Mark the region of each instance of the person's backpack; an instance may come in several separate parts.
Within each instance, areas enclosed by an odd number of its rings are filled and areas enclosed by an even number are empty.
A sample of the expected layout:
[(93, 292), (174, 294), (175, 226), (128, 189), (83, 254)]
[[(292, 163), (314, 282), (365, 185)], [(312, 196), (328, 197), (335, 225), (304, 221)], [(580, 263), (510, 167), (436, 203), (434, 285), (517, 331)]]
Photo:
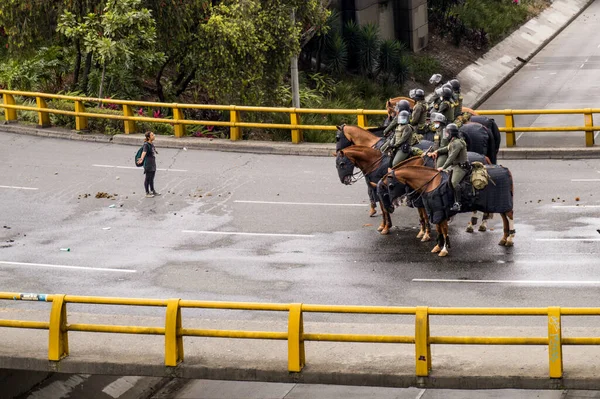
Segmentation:
[(489, 181), (489, 175), (485, 167), (485, 165), (480, 162), (474, 162), (471, 164), (472, 168), (471, 179), (471, 183), (474, 189), (479, 190), (484, 189), (487, 185)]
[(137, 167), (141, 167), (144, 166), (146, 160), (144, 158), (144, 161), (140, 164), (138, 164), (138, 161), (141, 157), (143, 152), (144, 146), (142, 145), (137, 152), (134, 159), (135, 164)]

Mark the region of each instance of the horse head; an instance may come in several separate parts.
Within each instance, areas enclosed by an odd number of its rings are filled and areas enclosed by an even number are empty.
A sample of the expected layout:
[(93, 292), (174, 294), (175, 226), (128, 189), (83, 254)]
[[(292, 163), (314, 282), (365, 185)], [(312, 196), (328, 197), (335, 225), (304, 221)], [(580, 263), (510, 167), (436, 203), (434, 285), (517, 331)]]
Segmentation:
[(336, 157), (336, 167), (341, 183), (349, 186), (352, 182), (353, 174), (355, 165), (344, 153), (344, 151), (339, 151)]
[(342, 124), (342, 125), (337, 126), (336, 139), (336, 152), (340, 151), (341, 150), (354, 144), (352, 141), (347, 138), (344, 132), (344, 130), (346, 126), (346, 124)]
[(389, 197), (394, 207), (400, 206), (402, 199), (407, 194), (407, 190), (408, 186), (397, 179), (394, 172), (389, 172), (384, 178), (386, 182)]

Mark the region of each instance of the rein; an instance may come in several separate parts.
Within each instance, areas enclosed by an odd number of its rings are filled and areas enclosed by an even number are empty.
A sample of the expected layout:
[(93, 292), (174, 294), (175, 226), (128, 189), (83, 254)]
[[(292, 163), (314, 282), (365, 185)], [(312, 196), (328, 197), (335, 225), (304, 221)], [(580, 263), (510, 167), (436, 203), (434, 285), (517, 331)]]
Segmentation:
[(419, 200), (422, 196), (423, 194), (424, 193), (419, 191), (424, 188), (432, 182), (442, 171), (439, 171), (435, 174), (434, 174), (432, 178), (425, 183), (420, 187), (404, 195), (405, 197), (410, 198), (415, 192), (419, 192), (420, 194), (416, 199), (412, 200), (413, 202)]

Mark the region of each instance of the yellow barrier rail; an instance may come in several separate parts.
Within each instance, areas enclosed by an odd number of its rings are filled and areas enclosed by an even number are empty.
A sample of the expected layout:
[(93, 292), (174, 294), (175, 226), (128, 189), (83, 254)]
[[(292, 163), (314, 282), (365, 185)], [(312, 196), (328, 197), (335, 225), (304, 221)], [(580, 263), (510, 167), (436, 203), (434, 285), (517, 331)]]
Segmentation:
[[(558, 307), (536, 308), (450, 308), (421, 306), (417, 307), (336, 306), (330, 305), (245, 303), (183, 300), (177, 298), (165, 300), (129, 298), (75, 296), (59, 294), (31, 294), (0, 292), (0, 300), (44, 301), (52, 303), (49, 322), (12, 320), (0, 320), (0, 327), (34, 329), (45, 329), (49, 331), (48, 360), (59, 361), (69, 355), (68, 336), (70, 331), (134, 334), (165, 335), (165, 366), (174, 367), (184, 360), (183, 336), (247, 339), (288, 340), (288, 372), (300, 372), (305, 364), (304, 342), (309, 341), (414, 344), (416, 376), (427, 377), (432, 368), (431, 345), (436, 344), (469, 345), (548, 345), (550, 378), (563, 378), (562, 345), (600, 345), (600, 337), (562, 337), (561, 316), (600, 316), (600, 308), (562, 308)], [(541, 337), (488, 337), (466, 336), (431, 336), (429, 316), (543, 316), (547, 318), (548, 335)], [(409, 336), (362, 334), (337, 334), (304, 332), (303, 313), (379, 314), (394, 315), (410, 315), (415, 317), (415, 334)], [(224, 330), (182, 328), (181, 308), (288, 312), (288, 331), (278, 332)], [(67, 303), (106, 305), (151, 306), (166, 308), (165, 326), (156, 327), (88, 324), (68, 324), (67, 319)]]
[[(186, 125), (225, 126), (230, 127), (230, 138), (233, 142), (242, 139), (242, 128), (257, 128), (286, 129), (291, 131), (291, 141), (296, 144), (303, 141), (302, 130), (337, 130), (333, 125), (301, 125), (301, 114), (355, 115), (359, 126), (366, 128), (368, 124), (367, 115), (387, 115), (386, 110), (348, 109), (323, 109), (243, 106), (229, 105), (189, 104), (150, 102), (70, 96), (54, 94), (8, 90), (0, 90), (3, 98), (0, 108), (4, 108), (6, 122), (17, 122), (17, 110), (38, 112), (38, 127), (50, 127), (49, 114), (71, 115), (75, 118), (76, 130), (83, 131), (88, 129), (88, 118), (93, 118), (122, 120), (124, 124), (124, 134), (136, 133), (136, 122), (168, 123), (174, 125), (175, 137), (184, 137)], [(600, 108), (587, 108), (583, 109), (525, 110), (477, 110), (478, 115), (502, 115), (505, 119), (505, 126), (499, 130), (506, 133), (506, 143), (508, 147), (516, 147), (516, 132), (553, 132), (584, 131), (586, 146), (590, 147), (594, 145), (594, 132), (600, 130), (600, 126), (594, 126), (593, 113), (600, 113)], [(554, 115), (557, 114), (581, 114), (584, 118), (584, 126), (518, 127), (515, 124), (515, 115)], [(290, 115), (290, 124), (242, 122), (241, 112), (285, 113)], [(199, 109), (223, 111), (230, 111), (230, 121), (185, 120), (184, 109)], [(133, 106), (138, 107), (156, 107), (172, 109), (173, 119), (134, 116)], [(121, 105), (123, 115), (110, 115), (90, 112), (86, 112), (86, 103), (109, 104)], [(46, 99), (59, 99), (73, 102), (75, 111), (59, 110), (48, 107)], [(15, 96), (36, 98), (36, 107), (16, 104)]]

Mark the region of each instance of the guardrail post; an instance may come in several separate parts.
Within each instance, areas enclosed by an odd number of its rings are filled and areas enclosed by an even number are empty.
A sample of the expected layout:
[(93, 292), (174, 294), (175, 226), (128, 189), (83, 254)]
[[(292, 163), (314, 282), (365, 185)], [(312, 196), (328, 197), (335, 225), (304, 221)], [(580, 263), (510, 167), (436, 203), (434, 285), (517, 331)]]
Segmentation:
[(78, 115), (80, 113), (85, 113), (85, 107), (82, 100), (75, 100), (75, 112), (77, 113), (75, 117), (76, 125), (76, 130), (78, 131), (87, 130), (88, 128), (88, 119), (87, 117)]
[[(303, 135), (301, 130), (299, 129), (292, 129), (291, 132), (291, 137), (292, 143), (297, 144), (302, 142), (303, 140)], [(302, 122), (300, 122), (300, 117), (298, 113), (294, 112), (290, 112), (290, 123), (293, 125), (298, 125)], [(295, 107), (294, 110), (295, 111)]]
[(562, 378), (563, 376), (562, 341), (561, 322), (561, 316), (560, 307), (548, 307), (548, 342), (549, 364), (549, 372), (550, 378)]
[(48, 359), (51, 361), (58, 361), (69, 355), (68, 341), (67, 318), (65, 295), (61, 294), (52, 296), (52, 304), (49, 327), (49, 340)]
[(240, 122), (240, 115), (239, 111), (236, 110), (236, 106), (235, 105), (231, 105), (230, 116), (230, 123), (231, 121), (232, 125), (230, 128), (230, 140), (235, 141), (240, 140), (242, 139), (241, 128), (237, 126), (234, 125), (239, 122)]
[(367, 126), (367, 117), (364, 113), (364, 110), (362, 109), (358, 110), (356, 111), (358, 111), (357, 120), (358, 126), (360, 126), (362, 128), (366, 128)]
[[(176, 123), (174, 125), (174, 129), (175, 137), (180, 138), (184, 136), (185, 134), (185, 125)], [(173, 107), (173, 116), (175, 120), (184, 120), (185, 118), (183, 111), (183, 110), (177, 107)]]
[(288, 328), (288, 371), (293, 372), (300, 372), (305, 364), (305, 352), (303, 336), (303, 327), (302, 304), (300, 303), (290, 304)]
[(36, 97), (36, 101), (38, 109), (38, 120), (39, 122), (38, 127), (41, 128), (49, 127), (50, 125), (49, 113), (47, 112), (42, 111), (42, 109), (47, 109), (47, 104), (44, 98), (40, 97)]
[(423, 376), (424, 377), (428, 376), (431, 369), (431, 350), (429, 341), (430, 333), (429, 322), (428, 307), (424, 306), (416, 307), (415, 336), (416, 364), (416, 375), (419, 377)]
[[(6, 122), (17, 121), (17, 116), (16, 109), (9, 108), (5, 108), (5, 118)], [(16, 105), (16, 102), (13, 95), (4, 93), (3, 96), (3, 103), (6, 105)]]
[[(136, 131), (136, 122), (133, 120), (124, 120), (124, 130), (125, 134), (129, 134), (137, 132)], [(133, 117), (134, 115), (131, 105), (124, 104), (123, 106), (123, 110), (124, 116), (129, 117)]]
[(179, 304), (181, 299), (169, 299), (167, 304), (165, 324), (165, 366), (176, 366), (183, 361), (184, 354), (183, 345), (183, 340), (181, 334), (178, 333), (182, 327), (181, 316), (181, 310)]
[[(586, 127), (592, 127), (594, 126), (593, 121), (593, 116), (592, 111), (590, 108), (586, 108), (585, 110), (584, 108), (584, 122)], [(587, 147), (591, 147), (594, 146), (594, 134), (595, 132), (591, 130), (587, 131), (585, 131), (586, 145)]]
[(505, 109), (505, 127), (507, 128), (506, 135), (506, 141), (507, 147), (511, 147), (516, 146), (516, 139), (515, 132), (511, 130), (514, 128), (514, 118), (513, 111), (509, 109)]

